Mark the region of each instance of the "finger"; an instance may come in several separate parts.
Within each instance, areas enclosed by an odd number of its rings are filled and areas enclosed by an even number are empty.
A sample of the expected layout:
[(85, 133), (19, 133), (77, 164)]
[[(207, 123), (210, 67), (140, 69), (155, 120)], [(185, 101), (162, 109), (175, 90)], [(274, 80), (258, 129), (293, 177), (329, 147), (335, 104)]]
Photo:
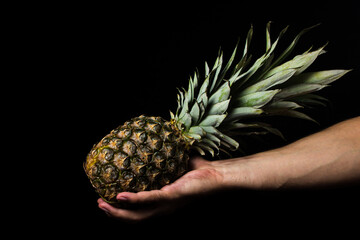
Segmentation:
[(134, 204), (140, 204), (156, 202), (162, 201), (168, 199), (172, 196), (169, 195), (167, 191), (161, 190), (152, 190), (150, 191), (144, 191), (136, 193), (128, 192), (124, 192), (120, 193), (117, 195), (117, 199), (121, 202), (126, 202)]
[(99, 204), (99, 208), (109, 215), (118, 219), (126, 221), (132, 221), (134, 222), (144, 220), (154, 215), (158, 212), (160, 212), (160, 210), (156, 208), (149, 209), (133, 210), (116, 208), (107, 203), (104, 200), (100, 199), (98, 200)]

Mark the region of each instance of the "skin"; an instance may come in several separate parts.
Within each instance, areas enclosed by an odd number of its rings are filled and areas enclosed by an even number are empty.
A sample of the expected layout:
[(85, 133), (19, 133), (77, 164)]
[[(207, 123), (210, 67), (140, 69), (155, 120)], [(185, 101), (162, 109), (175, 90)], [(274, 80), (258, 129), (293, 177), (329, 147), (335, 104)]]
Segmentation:
[(360, 116), (352, 119), (342, 122), (320, 132), (306, 137), (284, 147), (260, 153), (246, 157), (215, 161), (208, 161), (200, 157), (195, 157), (190, 160), (192, 170), (173, 183), (158, 190), (140, 192), (136, 193), (124, 192), (118, 194), (117, 199), (121, 202), (133, 206), (141, 206), (137, 208), (125, 209), (113, 207), (99, 198), (98, 202), (99, 208), (103, 210), (110, 216), (126, 221), (140, 221), (158, 215), (168, 213), (197, 196), (211, 193), (215, 191), (228, 188), (233, 189), (239, 188), (258, 189), (269, 189), (324, 186), (359, 182), (360, 178)]

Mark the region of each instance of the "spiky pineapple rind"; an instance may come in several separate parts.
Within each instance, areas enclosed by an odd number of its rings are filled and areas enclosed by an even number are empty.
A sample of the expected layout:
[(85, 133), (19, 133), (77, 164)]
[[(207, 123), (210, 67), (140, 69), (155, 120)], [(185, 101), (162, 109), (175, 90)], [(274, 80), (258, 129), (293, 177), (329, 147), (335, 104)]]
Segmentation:
[(121, 192), (126, 191), (135, 192), (147, 190), (158, 189), (172, 182), (184, 174), (187, 170), (187, 165), (189, 157), (187, 151), (187, 144), (177, 128), (170, 121), (166, 121), (159, 117), (151, 117), (142, 116), (131, 119), (121, 126), (113, 130), (107, 135), (97, 144), (96, 144), (88, 155), (84, 167), (85, 171), (93, 186), (101, 197), (107, 202), (112, 203), (117, 203), (116, 195)]

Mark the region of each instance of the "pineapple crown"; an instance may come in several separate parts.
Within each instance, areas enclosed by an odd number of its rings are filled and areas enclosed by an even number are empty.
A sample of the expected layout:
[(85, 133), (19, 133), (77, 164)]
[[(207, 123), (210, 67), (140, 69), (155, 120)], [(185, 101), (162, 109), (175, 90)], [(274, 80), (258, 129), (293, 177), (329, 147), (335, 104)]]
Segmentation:
[(311, 105), (324, 105), (324, 98), (312, 93), (320, 90), (341, 77), (351, 70), (331, 70), (303, 73), (313, 63), (318, 56), (324, 53), (324, 46), (314, 51), (309, 50), (289, 60), (286, 59), (291, 53), (302, 35), (318, 25), (303, 29), (279, 56), (275, 56), (274, 51), (280, 39), (287, 30), (288, 26), (282, 30), (275, 41), (271, 43), (270, 32), (270, 21), (266, 27), (266, 52), (252, 64), (249, 48), (253, 33), (253, 26), (248, 32), (243, 52), (238, 63), (233, 63), (237, 55), (238, 43), (229, 60), (224, 64), (221, 50), (212, 68), (205, 61), (205, 75), (203, 79), (197, 71), (189, 80), (188, 90), (183, 89), (179, 90), (178, 99), (178, 107), (175, 114), (170, 112), (172, 121), (180, 131), (191, 147), (203, 155), (208, 151), (213, 155), (221, 150), (227, 153), (227, 149), (234, 150), (239, 149), (239, 143), (229, 136), (241, 134), (244, 129), (250, 129), (258, 128), (277, 135), (283, 137), (280, 131), (265, 123), (248, 121), (255, 117), (276, 115), (294, 117), (314, 121), (310, 116), (296, 110)]

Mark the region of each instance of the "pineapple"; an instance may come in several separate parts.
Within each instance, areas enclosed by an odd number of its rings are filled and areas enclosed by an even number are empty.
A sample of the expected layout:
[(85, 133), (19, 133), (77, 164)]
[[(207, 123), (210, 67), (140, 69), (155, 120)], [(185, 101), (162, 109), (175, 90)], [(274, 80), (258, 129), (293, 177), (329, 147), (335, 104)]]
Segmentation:
[(252, 25), (248, 33), (242, 54), (237, 53), (238, 44), (227, 63), (223, 63), (223, 55), (221, 51), (211, 69), (205, 61), (205, 70), (202, 78), (198, 71), (190, 78), (188, 89), (179, 90), (178, 99), (178, 106), (175, 113), (170, 112), (171, 120), (167, 121), (160, 117), (139, 116), (134, 118), (113, 130), (94, 146), (88, 155), (84, 167), (85, 171), (93, 186), (101, 197), (109, 203), (116, 203), (116, 195), (123, 191), (130, 191), (134, 192), (158, 189), (174, 181), (185, 173), (188, 169), (189, 151), (194, 150), (203, 155), (207, 152), (214, 156), (220, 152), (239, 149), (239, 143), (231, 136), (260, 132), (268, 132), (281, 136), (281, 132), (268, 124), (259, 121), (262, 116), (286, 116), (314, 120), (297, 109), (322, 103), (325, 99), (313, 93), (327, 86), (347, 73), (350, 70), (329, 70), (314, 72), (304, 72), (315, 60), (318, 56), (324, 53), (324, 46), (312, 51), (311, 49), (289, 60), (288, 57), (303, 34), (315, 26), (302, 30), (281, 54), (275, 57), (275, 49), (280, 39), (286, 31), (287, 27), (282, 30), (276, 40), (272, 42), (270, 36), (270, 22), (266, 27), (266, 52), (253, 63), (248, 51), (253, 33)]

